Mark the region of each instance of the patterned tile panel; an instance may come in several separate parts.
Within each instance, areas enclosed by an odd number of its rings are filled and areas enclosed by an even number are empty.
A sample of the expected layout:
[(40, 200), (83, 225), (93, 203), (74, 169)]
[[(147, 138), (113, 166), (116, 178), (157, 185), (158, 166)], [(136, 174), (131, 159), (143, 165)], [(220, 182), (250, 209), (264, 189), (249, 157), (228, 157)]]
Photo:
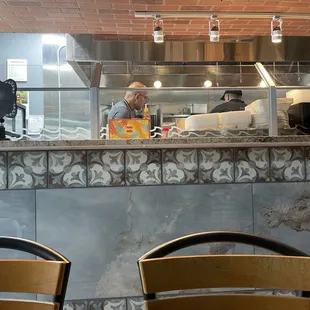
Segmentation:
[(8, 152), (8, 189), (13, 189), (43, 188), (47, 187), (47, 156), (46, 152), (42, 151), (34, 151), (28, 152)]
[(2, 189), (6, 189), (7, 187), (7, 153), (3, 152), (0, 152), (0, 190)]
[(304, 149), (300, 147), (296, 147), (294, 148), (270, 148), (271, 156), (271, 170), (270, 172), (272, 181), (289, 181), (293, 182), (300, 181), (305, 181), (305, 160)]
[(268, 148), (245, 148), (241, 149), (235, 149), (235, 180), (237, 183), (250, 182), (265, 182), (270, 180), (269, 175), (269, 152)]
[(198, 183), (198, 158), (196, 149), (176, 149), (172, 150), (168, 149), (163, 151), (163, 184), (193, 184)]
[(86, 187), (86, 151), (49, 151), (49, 188), (77, 187)]
[(234, 172), (233, 153), (233, 149), (200, 149), (199, 152), (199, 183), (232, 183), (234, 180)]
[(124, 151), (116, 150), (110, 150), (106, 151), (88, 151), (88, 186), (92, 187), (101, 186), (119, 186), (125, 184), (125, 176), (124, 155)]
[(285, 147), (283, 148), (248, 148), (204, 149), (126, 150), (66, 151), (48, 151), (0, 152), (0, 190), (7, 189), (53, 188), (118, 186), (175, 184), (240, 183), (273, 182), (291, 182), (310, 181), (310, 147)]
[(111, 310), (109, 309), (118, 310), (126, 310), (126, 299), (124, 298), (120, 299), (107, 299), (93, 300), (89, 301), (89, 310)]
[(161, 150), (132, 150), (126, 152), (126, 185), (150, 185), (161, 184)]

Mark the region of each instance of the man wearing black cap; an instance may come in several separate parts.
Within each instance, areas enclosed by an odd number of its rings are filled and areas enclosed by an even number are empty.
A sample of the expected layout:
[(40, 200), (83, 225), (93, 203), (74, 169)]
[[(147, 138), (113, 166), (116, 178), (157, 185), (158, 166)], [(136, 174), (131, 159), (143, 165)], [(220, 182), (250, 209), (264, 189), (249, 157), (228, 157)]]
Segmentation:
[(210, 113), (221, 113), (225, 112), (236, 111), (245, 110), (246, 105), (244, 101), (242, 99), (242, 91), (240, 90), (226, 90), (224, 94), (221, 99), (221, 100), (225, 100), (225, 103), (223, 103), (215, 107)]

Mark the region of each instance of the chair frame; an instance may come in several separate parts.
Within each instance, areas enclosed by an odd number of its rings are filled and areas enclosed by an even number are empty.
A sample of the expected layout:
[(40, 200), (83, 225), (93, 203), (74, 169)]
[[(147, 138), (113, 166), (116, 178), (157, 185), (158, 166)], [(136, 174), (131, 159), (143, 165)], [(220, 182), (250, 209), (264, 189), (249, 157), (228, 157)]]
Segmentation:
[(0, 236), (0, 248), (6, 249), (10, 249), (28, 253), (41, 258), (48, 261), (52, 261), (65, 262), (65, 266), (61, 292), (60, 294), (54, 297), (54, 302), (59, 304), (59, 310), (63, 309), (69, 278), (70, 271), (71, 267), (71, 262), (67, 258), (56, 251), (48, 247), (33, 241), (20, 238)]
[[(179, 250), (196, 245), (203, 244), (223, 242), (229, 242), (259, 247), (286, 256), (290, 256), (309, 257), (309, 255), (295, 248), (280, 242), (260, 236), (240, 232), (220, 231), (215, 231), (213, 232), (205, 232), (193, 234), (172, 240), (157, 247), (144, 254), (138, 261), (138, 268), (140, 262), (144, 260), (158, 258), (162, 258)], [(145, 301), (156, 299), (156, 294), (154, 293), (145, 294), (143, 291), (143, 296)], [(310, 292), (303, 290), (301, 296), (309, 298), (310, 296)], [(139, 267), (139, 272), (142, 286), (143, 288), (141, 272)]]

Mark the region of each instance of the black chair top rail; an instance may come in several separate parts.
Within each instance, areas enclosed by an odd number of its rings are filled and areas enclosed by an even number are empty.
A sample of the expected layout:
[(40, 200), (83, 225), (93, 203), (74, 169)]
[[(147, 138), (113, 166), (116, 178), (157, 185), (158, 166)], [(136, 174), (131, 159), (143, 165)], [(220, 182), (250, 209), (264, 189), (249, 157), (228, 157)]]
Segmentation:
[[(204, 232), (192, 234), (175, 239), (163, 244), (151, 250), (142, 256), (137, 262), (148, 259), (161, 258), (173, 253), (179, 250), (200, 244), (215, 243), (226, 242), (244, 244), (252, 246), (256, 246), (279, 254), (285, 256), (296, 256), (309, 257), (309, 255), (295, 248), (280, 242), (260, 236), (245, 233), (228, 231), (214, 231), (210, 232)], [(144, 294), (144, 300), (151, 300), (156, 299), (156, 294), (153, 293), (149, 294)], [(310, 292), (302, 291), (301, 294), (302, 297), (310, 297)]]
[(274, 240), (259, 236), (245, 233), (238, 232), (222, 231), (216, 231), (212, 232), (207, 232), (197, 233), (189, 235), (172, 240), (153, 249), (142, 256), (139, 260), (158, 258), (164, 257), (179, 250), (196, 245), (208, 243), (227, 242), (244, 244), (252, 246), (256, 246), (286, 256), (301, 256), (308, 257), (309, 255), (295, 248), (280, 242)]
[(39, 257), (46, 260), (59, 261), (63, 261), (69, 263), (71, 262), (65, 257), (56, 251), (52, 249), (33, 241), (28, 240), (19, 238), (11, 237), (0, 236), (0, 248), (4, 248), (9, 249), (25, 252)]

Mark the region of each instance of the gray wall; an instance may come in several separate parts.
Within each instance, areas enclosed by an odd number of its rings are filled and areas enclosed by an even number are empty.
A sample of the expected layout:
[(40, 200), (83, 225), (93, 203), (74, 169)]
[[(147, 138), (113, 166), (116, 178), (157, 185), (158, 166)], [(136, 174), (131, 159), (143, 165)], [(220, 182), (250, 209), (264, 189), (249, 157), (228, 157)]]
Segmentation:
[[(0, 33), (0, 40), (1, 49), (0, 54), (0, 80), (5, 80), (7, 76), (7, 59), (27, 59), (28, 63), (28, 81), (24, 83), (18, 83), (18, 87), (43, 87), (43, 70), (42, 66), (43, 62), (41, 34), (8, 33)], [(43, 114), (44, 109), (43, 94), (42, 92), (31, 92), (29, 100), (30, 102), (30, 114)]]
[[(141, 295), (136, 262), (139, 256), (161, 243), (183, 235), (195, 232), (215, 230), (226, 230), (241, 231), (258, 234), (280, 240), (307, 252), (310, 252), (309, 238), (310, 224), (309, 208), (310, 194), (308, 183), (279, 183), (180, 185), (171, 185), (144, 187), (87, 188), (20, 190), (1, 190), (0, 201), (0, 235), (10, 235), (33, 239), (56, 249), (68, 257), (73, 263), (67, 299), (82, 299), (106, 297), (120, 297)], [(231, 244), (196, 247), (183, 253), (253, 253), (254, 248)], [(256, 254), (262, 250), (255, 249)], [(10, 256), (2, 252), (2, 256)]]

